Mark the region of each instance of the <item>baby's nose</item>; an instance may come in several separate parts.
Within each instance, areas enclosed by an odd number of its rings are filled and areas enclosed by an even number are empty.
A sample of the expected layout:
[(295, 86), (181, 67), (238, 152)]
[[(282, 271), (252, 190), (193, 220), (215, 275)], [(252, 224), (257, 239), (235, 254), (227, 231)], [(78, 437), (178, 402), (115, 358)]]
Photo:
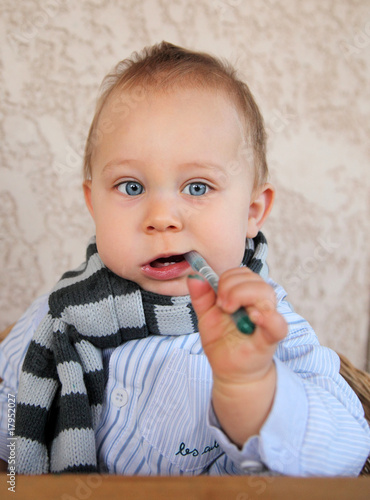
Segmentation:
[(164, 232), (165, 231), (180, 231), (183, 227), (182, 219), (173, 200), (167, 200), (163, 199), (161, 200), (157, 200), (148, 206), (148, 210), (144, 222), (144, 231), (150, 234), (156, 231)]

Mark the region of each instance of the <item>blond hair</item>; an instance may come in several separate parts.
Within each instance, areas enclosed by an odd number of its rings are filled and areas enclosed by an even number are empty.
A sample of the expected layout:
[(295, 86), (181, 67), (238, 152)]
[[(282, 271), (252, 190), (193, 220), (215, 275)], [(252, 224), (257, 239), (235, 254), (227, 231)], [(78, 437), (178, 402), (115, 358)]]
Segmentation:
[(84, 160), (84, 180), (90, 179), (92, 173), (91, 162), (94, 149), (99, 143), (104, 133), (109, 131), (109, 124), (104, 131), (104, 124), (99, 124), (99, 119), (103, 108), (108, 99), (116, 89), (131, 91), (139, 88), (138, 100), (140, 92), (144, 89), (158, 89), (163, 90), (175, 87), (191, 87), (220, 89), (226, 91), (229, 97), (233, 99), (242, 118), (246, 135), (245, 140), (252, 153), (255, 175), (254, 187), (260, 186), (266, 181), (268, 173), (266, 158), (266, 135), (262, 116), (251, 92), (247, 85), (237, 77), (235, 70), (230, 64), (205, 53), (191, 51), (163, 41), (159, 44), (145, 48), (139, 53), (135, 52), (131, 57), (118, 63), (112, 72), (105, 77), (100, 88), (100, 94), (98, 98), (95, 113), (86, 142)]

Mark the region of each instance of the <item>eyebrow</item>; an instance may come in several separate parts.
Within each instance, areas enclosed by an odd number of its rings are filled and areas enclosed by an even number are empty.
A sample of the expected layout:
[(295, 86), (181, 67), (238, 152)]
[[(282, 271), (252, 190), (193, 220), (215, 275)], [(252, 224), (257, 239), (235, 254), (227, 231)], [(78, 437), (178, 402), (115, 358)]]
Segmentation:
[(206, 162), (188, 162), (178, 165), (181, 167), (192, 167), (201, 168), (209, 170), (222, 170), (222, 172), (225, 168), (225, 166), (217, 164), (212, 162)]
[(103, 174), (112, 170), (116, 167), (123, 166), (131, 166), (129, 165), (136, 161), (132, 159), (116, 159), (109, 161), (103, 168), (101, 173)]
[[(225, 170), (225, 166), (211, 162), (205, 161), (188, 161), (190, 162), (180, 163), (178, 166), (182, 168), (191, 167), (199, 168), (209, 170), (216, 170), (223, 171)], [(102, 170), (102, 174), (108, 171), (112, 170), (116, 167), (123, 166), (132, 166), (132, 164), (139, 163), (139, 161), (134, 159), (116, 159), (110, 161), (104, 166)]]

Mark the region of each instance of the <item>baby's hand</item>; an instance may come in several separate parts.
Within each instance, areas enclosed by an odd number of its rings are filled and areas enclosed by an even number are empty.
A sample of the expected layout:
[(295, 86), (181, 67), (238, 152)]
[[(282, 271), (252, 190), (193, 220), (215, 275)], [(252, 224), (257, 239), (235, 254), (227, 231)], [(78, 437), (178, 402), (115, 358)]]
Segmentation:
[[(277, 312), (275, 292), (261, 277), (247, 268), (236, 268), (223, 273), (220, 278), (217, 296), (207, 282), (189, 278), (188, 284), (193, 306), (198, 318), (198, 324), (204, 350), (213, 371), (213, 381), (212, 398), (214, 410), (223, 429), (236, 444), (240, 446), (252, 435), (258, 434), (272, 407), (276, 382), (276, 373), (273, 358), (278, 342), (286, 336), (288, 328), (284, 318)], [(254, 333), (250, 335), (243, 334), (237, 328), (230, 315), (241, 307), (245, 307), (250, 318), (257, 325)]]
[[(204, 350), (212, 367), (214, 377), (230, 382), (253, 381), (264, 375), (270, 367), (277, 343), (287, 335), (287, 326), (285, 320), (276, 310), (276, 299), (274, 290), (258, 275), (247, 268), (235, 268), (223, 273), (220, 278), (217, 297), (207, 282), (196, 279), (189, 279), (188, 284), (194, 309), (198, 318), (198, 324)], [(247, 335), (240, 332), (229, 315), (240, 307), (245, 307), (250, 318), (257, 325), (253, 335)]]

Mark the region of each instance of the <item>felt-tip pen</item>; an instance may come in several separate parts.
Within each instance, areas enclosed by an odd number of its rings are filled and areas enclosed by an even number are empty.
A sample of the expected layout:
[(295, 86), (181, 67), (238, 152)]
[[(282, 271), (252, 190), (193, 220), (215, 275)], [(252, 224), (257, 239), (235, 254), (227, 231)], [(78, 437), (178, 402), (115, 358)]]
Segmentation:
[[(211, 268), (203, 257), (197, 251), (190, 251), (184, 255), (185, 259), (189, 263), (191, 267), (205, 278), (217, 294), (219, 278), (215, 271)], [(255, 329), (255, 325), (250, 319), (243, 307), (240, 307), (238, 310), (231, 314), (231, 316), (239, 331), (245, 334), (252, 334)]]

